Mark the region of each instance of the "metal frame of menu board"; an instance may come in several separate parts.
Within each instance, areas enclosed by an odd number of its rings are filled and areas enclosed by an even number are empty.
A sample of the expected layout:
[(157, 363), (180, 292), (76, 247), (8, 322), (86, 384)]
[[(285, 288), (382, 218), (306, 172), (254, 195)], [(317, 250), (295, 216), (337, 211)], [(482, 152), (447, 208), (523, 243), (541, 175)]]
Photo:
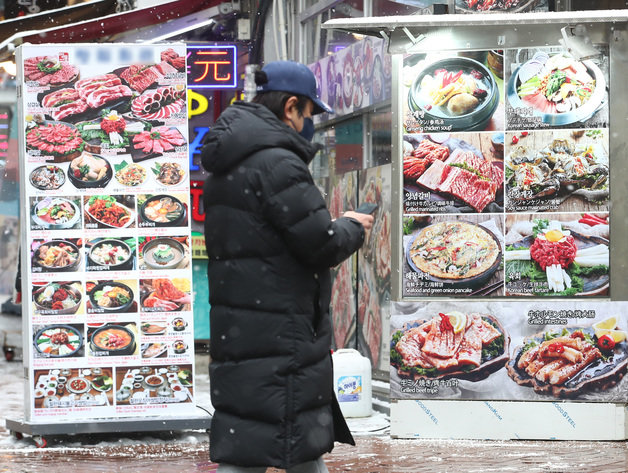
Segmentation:
[[(465, 51), (543, 47), (559, 44), (562, 27), (584, 28), (592, 43), (608, 45), (610, 68), (609, 84), (612, 97), (609, 104), (610, 127), (609, 134), (609, 159), (612, 172), (610, 177), (612, 201), (617, 205), (609, 205), (611, 227), (615, 235), (620, 235), (628, 217), (626, 206), (617, 204), (628, 199), (628, 189), (623, 178), (628, 174), (628, 163), (625, 159), (627, 148), (624, 117), (628, 116), (628, 81), (628, 14), (623, 10), (605, 11), (530, 13), (504, 13), (468, 15), (409, 16), (343, 19), (328, 20), (322, 27), (328, 29), (338, 29), (354, 33), (383, 37), (389, 42), (388, 50), (393, 56), (393, 116), (400, 117), (400, 73), (403, 54), (449, 51)], [(628, 260), (622, 256), (628, 254), (628, 240), (616, 237), (610, 244), (612, 262), (610, 272), (610, 300), (628, 300)], [(401, 119), (392, 121), (393, 190), (392, 228), (400, 229), (403, 210), (403, 176), (401, 171), (402, 139)], [(392, 240), (393, 275), (392, 288), (393, 300), (414, 300), (416, 297), (402, 297), (402, 264), (404, 252), (401, 232), (393, 231)]]
[[(197, 429), (209, 429), (211, 415), (196, 404), (193, 324), (189, 179), (186, 170), (189, 157), (186, 95), (185, 48), (183, 43), (144, 45), (116, 43), (103, 45), (79, 44), (22, 45), (17, 51), (20, 142), (22, 250), (24, 378), (24, 420), (6, 419), (7, 428), (16, 434), (29, 433), (40, 447), (46, 446), (44, 435)], [(163, 178), (160, 170), (165, 166), (180, 170), (178, 179)]]
[[(397, 301), (398, 319), (406, 325), (396, 326), (399, 334), (441, 310), (449, 314), (444, 306), (473, 311), (474, 304), (490, 313), (492, 308), (507, 320), (501, 309), (514, 309), (523, 312), (526, 306), (520, 296), (500, 298), (482, 295), (477, 302), (451, 293), (446, 300), (429, 294), (414, 294), (404, 288), (404, 262), (406, 255), (402, 233), (405, 204), (403, 167), (404, 141), (407, 125), (403, 104), (412, 98), (406, 90), (420, 76), (404, 77), (404, 59), (421, 54), (457, 52), (470, 58), (477, 51), (547, 48), (559, 45), (563, 28), (586, 34), (593, 44), (603, 46), (608, 54), (609, 114), (599, 128), (608, 129), (608, 162), (611, 169), (608, 209), (614, 239), (610, 243), (610, 293), (599, 293), (592, 303), (600, 306), (600, 317), (608, 317), (607, 307), (620, 311), (628, 296), (628, 263), (624, 255), (628, 254), (628, 244), (621, 236), (628, 217), (625, 205), (616, 205), (628, 198), (628, 187), (622, 179), (628, 172), (625, 119), (628, 114), (627, 94), (628, 54), (628, 14), (624, 11), (579, 12), (417, 16), (345, 19), (329, 20), (322, 27), (386, 38), (392, 58), (392, 186), (392, 301)], [(601, 398), (598, 403), (587, 400), (568, 403), (558, 402), (558, 394), (539, 394), (527, 384), (512, 384), (505, 395), (492, 388), (490, 375), (508, 376), (501, 371), (478, 373), (490, 365), (482, 360), (475, 378), (449, 372), (437, 377), (391, 363), (391, 436), (398, 438), (462, 438), (501, 439), (528, 438), (623, 440), (628, 433), (625, 415), (625, 398)], [(529, 297), (526, 302), (542, 308), (556, 308), (554, 312), (569, 311), (574, 298), (549, 301), (547, 297)], [(535, 323), (530, 319), (531, 311), (516, 330), (517, 343), (524, 332), (533, 333), (536, 327), (552, 326), (552, 322)], [(612, 420), (612, 429), (596, 429), (597, 420), (603, 417)], [(459, 380), (470, 389), (459, 400), (456, 393)], [(527, 130), (503, 126), (504, 137), (509, 138), (514, 130)], [(517, 325), (516, 317), (510, 317), (509, 324)], [(470, 418), (471, 422), (460, 423), (459, 418)]]

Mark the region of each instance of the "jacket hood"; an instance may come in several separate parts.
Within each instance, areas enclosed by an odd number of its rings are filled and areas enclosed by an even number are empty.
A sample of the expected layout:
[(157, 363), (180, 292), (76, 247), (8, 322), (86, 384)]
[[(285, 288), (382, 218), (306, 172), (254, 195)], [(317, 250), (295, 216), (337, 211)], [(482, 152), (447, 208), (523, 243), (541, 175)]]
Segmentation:
[(302, 137), (290, 127), (281, 121), (267, 108), (260, 104), (245, 102), (236, 102), (222, 113), (207, 135), (202, 153), (202, 165), (209, 172), (219, 174), (224, 173), (234, 168), (242, 161), (252, 154), (268, 148), (282, 148), (290, 150), (296, 154), (308, 165), (319, 148)]

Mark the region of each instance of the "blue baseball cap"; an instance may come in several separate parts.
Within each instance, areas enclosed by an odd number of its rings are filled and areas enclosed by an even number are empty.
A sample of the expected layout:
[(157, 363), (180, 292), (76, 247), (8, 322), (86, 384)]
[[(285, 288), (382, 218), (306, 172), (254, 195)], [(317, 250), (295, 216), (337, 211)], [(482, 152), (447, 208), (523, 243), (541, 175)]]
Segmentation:
[(292, 61), (275, 61), (265, 65), (262, 69), (268, 79), (268, 83), (257, 85), (257, 92), (278, 91), (292, 93), (309, 98), (314, 104), (313, 114), (317, 114), (325, 112), (329, 113), (333, 113), (333, 109), (318, 97), (315, 77), (311, 70), (303, 64)]

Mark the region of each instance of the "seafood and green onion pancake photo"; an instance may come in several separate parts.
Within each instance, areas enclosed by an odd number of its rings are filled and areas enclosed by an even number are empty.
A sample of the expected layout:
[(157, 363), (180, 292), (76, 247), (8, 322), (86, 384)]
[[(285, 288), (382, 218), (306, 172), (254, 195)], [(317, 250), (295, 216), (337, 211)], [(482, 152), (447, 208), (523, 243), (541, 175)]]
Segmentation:
[(626, 374), (628, 363), (628, 347), (625, 330), (619, 329), (615, 316), (590, 326), (572, 326), (540, 332), (523, 340), (523, 345), (515, 348), (511, 359), (507, 365), (508, 376), (519, 385), (532, 388), (536, 393), (549, 395), (558, 398), (576, 398), (584, 394), (602, 392), (615, 386)]
[(509, 350), (510, 336), (497, 318), (490, 314), (469, 312), (453, 311), (435, 314), (429, 319), (418, 319), (407, 322), (398, 330), (392, 332), (390, 344), (391, 376), (395, 386), (399, 386), (403, 394), (403, 379), (415, 380), (443, 380), (454, 378), (478, 382), (504, 367), (509, 358)]
[(601, 129), (589, 130), (565, 130), (518, 132), (506, 132), (507, 150), (505, 164), (507, 211), (561, 211), (598, 212), (608, 210), (610, 192), (608, 131)]
[[(608, 293), (610, 281), (610, 264), (609, 239), (590, 233), (594, 231), (604, 233), (604, 227), (608, 227), (603, 218), (598, 216), (599, 222), (582, 218), (578, 221), (553, 219), (533, 219), (528, 223), (529, 216), (522, 216), (517, 221), (515, 216), (508, 216), (507, 221), (509, 232), (522, 238), (510, 242), (511, 237), (508, 233), (506, 238), (507, 244), (504, 254), (506, 277), (506, 295), (549, 296), (600, 296)], [(553, 217), (563, 216), (566, 220), (574, 217), (568, 214), (554, 214)]]
[(442, 282), (445, 286), (465, 288), (479, 287), (491, 279), (501, 263), (502, 256), (501, 243), (495, 234), (485, 226), (463, 221), (446, 220), (429, 224), (408, 237), (406, 251), (406, 257), (410, 270), (416, 273), (424, 275), (432, 281)]

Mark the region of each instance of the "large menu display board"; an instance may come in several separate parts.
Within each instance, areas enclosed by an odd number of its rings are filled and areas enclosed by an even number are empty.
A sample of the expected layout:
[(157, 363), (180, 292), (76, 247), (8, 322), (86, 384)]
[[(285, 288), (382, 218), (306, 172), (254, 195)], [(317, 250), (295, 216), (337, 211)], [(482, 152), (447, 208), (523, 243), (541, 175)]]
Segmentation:
[(28, 318), (28, 341), (24, 351), (28, 374), (26, 418), (37, 423), (63, 419), (133, 417), (145, 415), (178, 415), (192, 412), (195, 408), (191, 254), (190, 247), (187, 105), (186, 101), (185, 45), (59, 44), (20, 47), (18, 52), (22, 187), (21, 191), (23, 316)]
[(400, 209), (401, 272), (400, 301), (392, 305), (390, 339), (392, 399), (574, 400), (625, 403), (628, 360), (626, 303), (599, 300), (610, 297), (610, 254), (609, 47), (597, 46), (600, 54), (590, 59), (577, 59), (561, 46), (499, 50), (405, 55), (401, 62), (400, 81), (402, 150)]
[(609, 171), (608, 50), (591, 60), (577, 60), (559, 46), (533, 49), (497, 50), (439, 54), (412, 54), (404, 57), (401, 78), (403, 122), (403, 227), (402, 297), (449, 296), (541, 296), (564, 297), (609, 296), (609, 204), (610, 186)]

